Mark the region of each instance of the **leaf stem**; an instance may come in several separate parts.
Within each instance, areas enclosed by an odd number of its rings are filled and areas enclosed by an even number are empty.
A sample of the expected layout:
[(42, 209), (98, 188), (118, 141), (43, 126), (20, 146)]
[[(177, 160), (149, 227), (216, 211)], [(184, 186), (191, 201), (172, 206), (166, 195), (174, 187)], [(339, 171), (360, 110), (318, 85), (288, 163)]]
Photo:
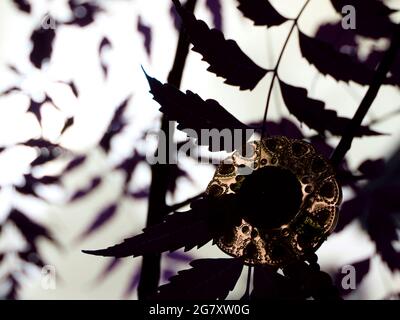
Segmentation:
[(272, 94), (274, 83), (277, 77), (278, 78), (279, 78), (278, 74), (278, 70), (284, 53), (286, 49), (292, 34), (294, 30), (297, 25), (299, 19), (303, 13), (307, 6), (311, 0), (307, 0), (299, 12), (296, 18), (292, 20), (293, 22), (289, 32), (282, 48), (276, 64), (273, 70), (272, 69), (273, 75), (269, 88), (266, 105), (263, 118), (263, 125), (261, 134), (261, 138), (263, 138), (265, 134), (266, 128), (266, 123), (268, 111)]
[(375, 73), (370, 86), (366, 94), (360, 104), (354, 116), (331, 157), (331, 164), (336, 168), (338, 168), (345, 157), (346, 153), (350, 150), (353, 140), (363, 120), (373, 103), (387, 75), (400, 47), (400, 24), (397, 24), (389, 49), (385, 52), (384, 56)]
[[(167, 213), (166, 196), (168, 189), (168, 183), (171, 178), (170, 174), (173, 164), (161, 165), (163, 164), (153, 164), (151, 168), (152, 181), (150, 186), (148, 212), (146, 226), (154, 225), (162, 222)], [(148, 254), (143, 256), (141, 272), (138, 290), (138, 299), (145, 300), (157, 290), (159, 284), (161, 263), (161, 254)], [(189, 51), (189, 47), (190, 43), (186, 34), (181, 27), (176, 53), (174, 63), (168, 78), (168, 83), (178, 88), (180, 87), (182, 77), (184, 68)], [(169, 138), (174, 133), (169, 131), (169, 119), (164, 115), (161, 122), (161, 129)], [(193, 12), (198, 0), (187, 0), (185, 6), (188, 11)], [(169, 150), (168, 141), (167, 142), (166, 150)]]

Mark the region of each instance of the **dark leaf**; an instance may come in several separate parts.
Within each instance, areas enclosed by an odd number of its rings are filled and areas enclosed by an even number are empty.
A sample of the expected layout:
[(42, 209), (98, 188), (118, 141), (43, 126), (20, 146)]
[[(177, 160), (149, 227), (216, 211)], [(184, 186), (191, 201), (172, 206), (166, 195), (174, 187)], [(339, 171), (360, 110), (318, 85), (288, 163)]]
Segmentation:
[(41, 123), (42, 118), (41, 115), (41, 110), (42, 106), (46, 103), (51, 103), (54, 105), (53, 101), (50, 97), (46, 95), (44, 100), (40, 102), (38, 102), (32, 99), (30, 99), (30, 103), (29, 107), (27, 111), (28, 112), (32, 113), (36, 118), (40, 125)]
[(139, 33), (143, 36), (144, 40), (144, 46), (146, 50), (148, 56), (150, 57), (151, 53), (152, 35), (152, 30), (149, 26), (144, 24), (142, 20), (141, 16), (139, 16), (137, 25), (137, 29)]
[(58, 183), (60, 178), (59, 176), (44, 176), (40, 178), (36, 178), (31, 174), (25, 174), (24, 177), (25, 181), (23, 185), (21, 186), (16, 186), (15, 189), (20, 193), (26, 195), (31, 195), (37, 197), (38, 197), (37, 193), (35, 192), (35, 188), (36, 186), (41, 184), (45, 185), (49, 185)]
[[(350, 122), (350, 119), (338, 116), (336, 112), (337, 111), (325, 109), (325, 103), (322, 101), (310, 98), (306, 89), (301, 88), (289, 85), (280, 80), (279, 81), (284, 102), (290, 113), (296, 117), (300, 121), (305, 123), (309, 127), (322, 134), (328, 131), (334, 135), (343, 135)], [(374, 131), (365, 126), (361, 126), (356, 136), (373, 135), (379, 135), (380, 133)]]
[(233, 290), (241, 274), (243, 267), (243, 263), (241, 259), (227, 258), (229, 259), (202, 259), (191, 261), (191, 269), (180, 271), (177, 276), (172, 277), (169, 283), (160, 287), (158, 292), (153, 298), (156, 300), (213, 300), (218, 299), (222, 300), (226, 298), (230, 291)]
[(95, 231), (111, 220), (114, 216), (117, 211), (117, 204), (112, 204), (104, 209), (99, 213), (98, 213), (94, 219), (87, 228), (80, 236), (79, 239), (82, 240), (89, 236), (90, 235)]
[(108, 39), (107, 37), (103, 37), (102, 41), (100, 42), (99, 49), (100, 62), (102, 70), (103, 70), (104, 77), (107, 78), (108, 72), (108, 68), (107, 64), (103, 61), (103, 54), (104, 50), (109, 49), (112, 47), (111, 43)]
[(17, 7), (20, 10), (27, 13), (31, 13), (31, 5), (28, 0), (13, 0), (13, 2)]
[(86, 196), (96, 189), (100, 184), (102, 180), (100, 177), (95, 177), (90, 183), (88, 187), (81, 189), (74, 193), (70, 199), (70, 201), (73, 201), (81, 199), (81, 198)]
[(76, 98), (77, 97), (78, 99), (79, 95), (79, 92), (74, 82), (72, 81), (64, 83), (70, 87), (72, 91)]
[[(41, 68), (43, 64), (46, 60), (50, 60), (53, 48), (53, 44), (56, 34), (55, 29), (50, 27), (45, 28), (40, 25), (32, 34), (30, 39), (33, 45), (32, 50), (30, 54), (30, 59), (33, 65), (38, 68)], [(52, 19), (51, 17), (47, 17), (48, 19)]]
[[(388, 213), (385, 209), (389, 209), (389, 213), (391, 208), (384, 208), (388, 205), (387, 201), (391, 201), (390, 205), (396, 204), (397, 209), (396, 211), (398, 215), (400, 212), (400, 201), (398, 196), (400, 191), (398, 187), (396, 191), (389, 194), (382, 194), (377, 197), (379, 202), (374, 204), (367, 218), (366, 229), (371, 239), (375, 242), (377, 251), (383, 260), (393, 272), (400, 269), (400, 253), (393, 247), (393, 243), (400, 240), (398, 234), (399, 228), (396, 224), (394, 217)], [(392, 190), (384, 190), (389, 192)], [(374, 207), (378, 204), (377, 208)]]
[(269, 2), (268, 0), (238, 0), (239, 5), (238, 8), (242, 13), (246, 17), (252, 20), (255, 25), (271, 27), (280, 25), (287, 21), (288, 19), (284, 17), (279, 13), (276, 10)]
[(123, 115), (130, 101), (131, 97), (132, 96), (128, 96), (117, 108), (111, 121), (105, 133), (99, 143), (99, 144), (103, 149), (105, 152), (109, 152), (111, 147), (111, 141), (114, 136), (119, 133), (125, 128), (126, 124), (126, 122)]
[(102, 272), (101, 272), (97, 278), (97, 281), (99, 281), (103, 279), (109, 274), (113, 271), (121, 264), (122, 260), (118, 258), (109, 258), (111, 259), (109, 263), (107, 264), (106, 265)]
[(106, 249), (96, 250), (84, 250), (83, 252), (88, 254), (104, 256), (124, 257), (131, 256), (138, 256), (150, 253), (161, 253), (167, 251), (173, 251), (183, 247), (187, 250), (189, 250), (196, 246), (201, 247), (212, 239), (216, 234), (220, 234), (225, 226), (230, 225), (223, 219), (233, 219), (234, 198), (228, 197), (223, 200), (202, 199), (192, 203), (191, 210), (184, 212), (178, 212), (172, 215), (166, 217), (163, 223), (146, 228), (142, 234), (126, 239), (122, 243)]
[(126, 175), (125, 179), (126, 191), (127, 193), (128, 191), (127, 187), (138, 164), (146, 160), (145, 156), (141, 155), (137, 150), (134, 150), (133, 154), (118, 165), (115, 169), (118, 170), (123, 170)]
[(17, 279), (11, 274), (7, 277), (7, 279), (11, 285), (10, 284), (10, 289), (6, 295), (5, 298), (7, 300), (17, 300), (18, 298), (18, 292), (20, 288), (20, 285)]
[(37, 148), (43, 148), (50, 149), (59, 147), (59, 145), (53, 143), (47, 140), (43, 139), (39, 138), (41, 139), (31, 139), (23, 143), (23, 145), (30, 147)]
[(23, 260), (27, 262), (35, 265), (41, 268), (45, 266), (45, 263), (40, 256), (37, 250), (38, 249), (34, 247), (30, 247), (29, 249), (19, 252), (18, 251), (18, 256)]
[(340, 212), (339, 229), (348, 222), (356, 218), (360, 220), (362, 225), (369, 235), (371, 240), (375, 242), (377, 252), (392, 271), (400, 269), (400, 253), (395, 250), (393, 243), (399, 240), (398, 234), (400, 225), (398, 217), (400, 212), (400, 186), (399, 182), (400, 172), (400, 152), (398, 151), (389, 159), (383, 171), (379, 160), (377, 164), (366, 162), (366, 165), (360, 167), (364, 170), (368, 166), (372, 167), (372, 171), (366, 170), (367, 175), (372, 172), (371, 179), (363, 187), (358, 189), (355, 197), (343, 204)]
[[(355, 283), (357, 287), (362, 281), (368, 273), (370, 269), (370, 258), (369, 258), (350, 264), (354, 267), (355, 271), (356, 280)], [(339, 291), (342, 296), (343, 296), (350, 293), (352, 289), (351, 288), (347, 289), (344, 289), (342, 284), (343, 278), (348, 274), (342, 272), (343, 268), (340, 268), (337, 272), (333, 277), (335, 282), (336, 287), (341, 291)]]
[(382, 37), (390, 37), (394, 31), (395, 25), (390, 19), (389, 15), (396, 11), (389, 8), (381, 0), (331, 0), (332, 5), (339, 14), (346, 16), (349, 12), (342, 13), (343, 7), (350, 5), (355, 8), (356, 17), (356, 27), (354, 31), (363, 36), (378, 39)]
[(11, 64), (7, 65), (8, 69), (10, 70), (17, 75), (22, 75), (22, 74), (19, 70), (15, 65), (9, 65)]
[(146, 228), (143, 233), (128, 239), (125, 239), (123, 243), (101, 250), (89, 251), (85, 250), (84, 253), (103, 256), (112, 256), (120, 258), (130, 256), (139, 256), (148, 253), (153, 253), (171, 251), (184, 247), (190, 249), (198, 244), (203, 245), (212, 239), (208, 224), (205, 218), (205, 213), (192, 210), (191, 211), (180, 213), (176, 213), (166, 218), (165, 222), (161, 224)]
[(0, 93), (0, 96), (6, 96), (12, 93), (17, 92), (22, 92), (21, 88), (14, 86), (12, 87), (11, 87)]
[(133, 192), (130, 192), (129, 195), (130, 196), (134, 198), (139, 200), (142, 199), (147, 199), (149, 196), (149, 187), (145, 187), (145, 188), (140, 189)]
[(253, 283), (254, 287), (251, 297), (252, 300), (304, 300), (304, 295), (296, 284), (289, 280), (288, 278), (277, 273), (277, 271), (267, 266), (263, 266), (255, 266)]
[(74, 117), (70, 117), (68, 118), (67, 118), (61, 131), (61, 134), (64, 134), (66, 130), (68, 130), (74, 123)]
[(93, 1), (83, 3), (79, 3), (79, 1), (73, 0), (68, 0), (68, 4), (73, 14), (73, 18), (65, 24), (69, 25), (76, 25), (82, 27), (87, 26), (94, 22), (95, 18), (98, 13), (103, 11), (103, 9), (97, 5), (97, 3)]
[[(299, 128), (292, 122), (289, 119), (283, 118), (279, 122), (267, 121), (266, 126), (266, 130), (270, 136), (275, 136), (280, 135), (289, 137), (295, 139), (303, 139), (304, 136)], [(263, 124), (263, 120), (259, 122), (255, 122), (248, 124), (249, 127), (254, 129), (256, 132), (261, 133)]]
[(213, 20), (214, 27), (219, 30), (222, 30), (222, 13), (221, 0), (206, 0), (206, 5), (209, 10), (211, 13)]
[(301, 32), (299, 32), (299, 41), (300, 47), (303, 57), (307, 59), (308, 62), (316, 67), (322, 74), (331, 76), (338, 81), (341, 80), (347, 82), (351, 80), (362, 85), (369, 85), (374, 74), (373, 70), (369, 69), (366, 65), (359, 62), (352, 58), (348, 55), (337, 51), (327, 43), (308, 36)]
[(71, 160), (66, 166), (62, 172), (62, 174), (60, 175), (64, 175), (70, 172), (78, 167), (83, 164), (86, 160), (87, 159), (85, 155), (80, 155), (82, 156), (78, 156)]
[(265, 75), (269, 71), (260, 67), (256, 64), (242, 51), (234, 40), (226, 40), (222, 32), (216, 29), (210, 30), (205, 21), (197, 20), (193, 14), (181, 7), (179, 0), (173, 0), (181, 17), (186, 30), (193, 45), (193, 50), (201, 54), (206, 62), (210, 65), (208, 70), (225, 79), (225, 83), (236, 86), (239, 86), (241, 90), (252, 90)]
[[(382, 59), (385, 51), (384, 49), (373, 49), (366, 57), (362, 47), (363, 41), (359, 40), (356, 31), (351, 29), (345, 30), (342, 26), (340, 21), (336, 23), (330, 23), (321, 25), (318, 30), (315, 38), (327, 43), (337, 51), (349, 57), (355, 64), (359, 65), (361, 64), (370, 70), (375, 70)], [(399, 85), (400, 83), (400, 53), (397, 57), (391, 68), (390, 76), (388, 76), (385, 82), (386, 84)]]
[[(173, 86), (168, 84), (164, 84), (146, 74), (154, 98), (161, 106), (160, 111), (164, 113), (170, 120), (176, 120), (178, 123), (178, 129), (182, 130), (189, 129), (195, 130), (196, 136), (190, 136), (193, 138), (201, 137), (201, 129), (216, 129), (220, 131), (227, 129), (233, 130), (238, 129), (244, 130), (249, 128), (222, 107), (217, 101), (210, 99), (205, 101), (198, 95), (188, 90), (184, 93), (180, 91)], [(209, 141), (198, 141), (198, 144), (205, 145), (209, 145)], [(212, 151), (219, 151), (223, 149), (217, 150), (216, 146), (210, 146)], [(226, 151), (230, 152), (234, 150), (231, 145)], [(251, 137), (244, 137), (247, 139)]]
[(181, 19), (176, 9), (174, 4), (171, 1), (170, 11), (170, 15), (172, 19), (173, 23), (175, 29), (179, 32), (181, 27)]
[(378, 178), (385, 170), (385, 160), (383, 159), (378, 159), (374, 160), (366, 160), (358, 167), (358, 171), (359, 171), (363, 174), (365, 178), (371, 179)]
[[(341, 300), (339, 293), (337, 289), (333, 284), (332, 278), (325, 272), (321, 271), (318, 263), (308, 264), (303, 261), (298, 261), (285, 266), (282, 268), (284, 275), (288, 277), (291, 281), (299, 287), (303, 293), (305, 298), (311, 297), (315, 300)], [(312, 267), (317, 266), (318, 268)]]
[(31, 247), (36, 248), (36, 240), (41, 237), (46, 238), (49, 240), (54, 241), (48, 230), (44, 227), (28, 218), (28, 217), (18, 210), (17, 209), (13, 209), (8, 216), (8, 220), (13, 222), (21, 232), (24, 237)]
[(169, 258), (178, 262), (188, 263), (193, 260), (193, 257), (191, 256), (186, 252), (174, 251), (175, 252), (170, 252), (166, 253), (166, 256)]
[(185, 170), (183, 170), (177, 165), (173, 166), (168, 166), (169, 170), (168, 177), (169, 175), (168, 186), (168, 191), (169, 191), (173, 193), (176, 191), (177, 183), (178, 178), (185, 177), (190, 179), (189, 175), (188, 174)]

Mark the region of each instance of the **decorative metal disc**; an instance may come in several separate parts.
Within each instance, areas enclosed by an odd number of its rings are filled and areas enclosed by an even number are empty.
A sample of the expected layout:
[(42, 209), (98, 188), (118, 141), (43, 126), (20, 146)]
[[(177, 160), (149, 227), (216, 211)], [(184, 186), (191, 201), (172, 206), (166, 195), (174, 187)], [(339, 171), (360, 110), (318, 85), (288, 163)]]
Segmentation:
[[(316, 152), (313, 146), (305, 141), (276, 136), (248, 143), (254, 151), (248, 159), (236, 152), (220, 164), (206, 191), (207, 196), (218, 197), (224, 194), (235, 193), (244, 197), (250, 206), (244, 205), (241, 223), (215, 241), (220, 249), (231, 256), (245, 258), (245, 263), (250, 265), (263, 264), (279, 267), (301, 258), (307, 253), (316, 251), (335, 227), (338, 217), (338, 206), (341, 201), (341, 190), (335, 178), (334, 171), (326, 160)], [(256, 209), (254, 203), (263, 205)], [(262, 192), (256, 188), (264, 190), (264, 183), (266, 189)], [(272, 202), (279, 203), (271, 207)]]

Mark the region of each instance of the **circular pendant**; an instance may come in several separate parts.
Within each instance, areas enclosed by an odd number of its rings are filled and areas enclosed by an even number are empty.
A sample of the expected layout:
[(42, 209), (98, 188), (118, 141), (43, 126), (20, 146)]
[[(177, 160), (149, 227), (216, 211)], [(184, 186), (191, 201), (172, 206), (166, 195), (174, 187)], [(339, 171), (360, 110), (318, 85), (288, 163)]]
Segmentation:
[(250, 157), (243, 157), (237, 151), (219, 165), (212, 180), (209, 184), (205, 194), (211, 197), (219, 197), (224, 194), (233, 193), (238, 195), (238, 209), (242, 218), (240, 225), (234, 226), (227, 231), (220, 238), (215, 240), (220, 249), (231, 256), (244, 258), (246, 263), (250, 265), (263, 264), (279, 267), (283, 266), (295, 260), (301, 259), (307, 254), (316, 250), (333, 230), (338, 218), (338, 207), (341, 201), (341, 190), (335, 178), (334, 171), (326, 159), (316, 152), (313, 146), (305, 141), (276, 136), (257, 141), (253, 141), (248, 144), (252, 151)]

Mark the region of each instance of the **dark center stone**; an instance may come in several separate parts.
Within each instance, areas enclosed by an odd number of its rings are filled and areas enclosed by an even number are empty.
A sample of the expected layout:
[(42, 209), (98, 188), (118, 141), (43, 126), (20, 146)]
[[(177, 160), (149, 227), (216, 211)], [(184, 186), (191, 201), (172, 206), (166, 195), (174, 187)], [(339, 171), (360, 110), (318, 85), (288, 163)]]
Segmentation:
[(239, 196), (240, 210), (244, 218), (255, 227), (263, 229), (277, 228), (293, 219), (299, 210), (302, 200), (302, 195), (301, 186), (298, 180), (294, 174), (286, 169), (269, 166), (257, 170), (245, 178), (238, 193)]

